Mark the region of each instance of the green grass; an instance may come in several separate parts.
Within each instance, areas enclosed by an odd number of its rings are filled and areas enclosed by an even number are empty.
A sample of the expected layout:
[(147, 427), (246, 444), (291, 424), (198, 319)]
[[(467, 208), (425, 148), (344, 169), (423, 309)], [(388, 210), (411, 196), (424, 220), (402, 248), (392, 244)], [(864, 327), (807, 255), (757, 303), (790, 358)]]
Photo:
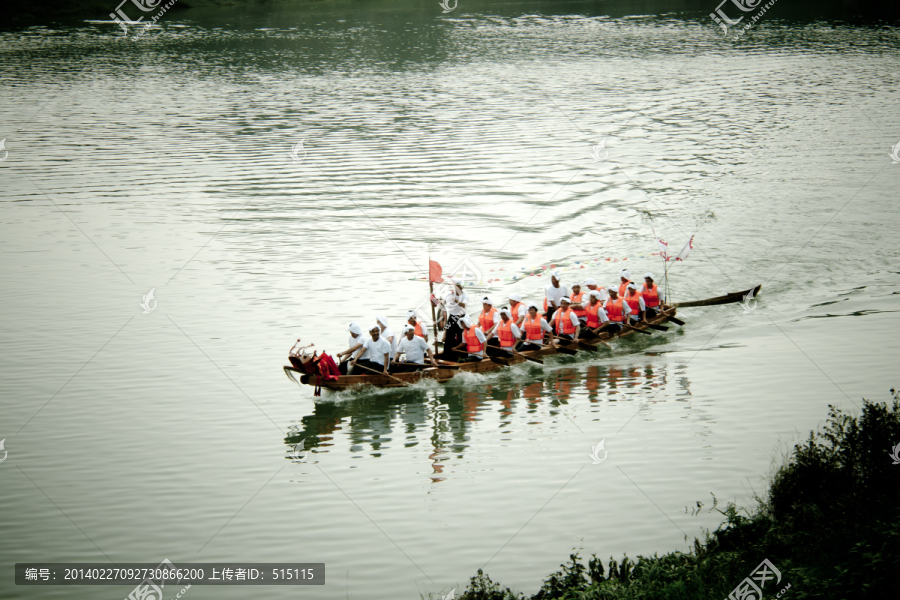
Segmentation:
[[(782, 580), (776, 587), (772, 581), (764, 588), (764, 599), (772, 598), (787, 585), (791, 585), (782, 597), (790, 600), (819, 599), (897, 599), (900, 570), (900, 465), (894, 465), (890, 455), (892, 447), (900, 443), (900, 393), (892, 389), (892, 404), (864, 402), (861, 416), (852, 417), (830, 405), (827, 425), (794, 448), (790, 456), (774, 475), (766, 498), (757, 498), (757, 507), (746, 512), (729, 503), (723, 511), (715, 506), (725, 521), (702, 541), (695, 539), (691, 552), (672, 552), (662, 556), (610, 559), (605, 567), (595, 554), (585, 562), (576, 554), (545, 580), (541, 589), (529, 600), (652, 600), (723, 600), (766, 558), (781, 572)], [(494, 582), (480, 570), (459, 598), (463, 600), (523, 600), (528, 597)]]

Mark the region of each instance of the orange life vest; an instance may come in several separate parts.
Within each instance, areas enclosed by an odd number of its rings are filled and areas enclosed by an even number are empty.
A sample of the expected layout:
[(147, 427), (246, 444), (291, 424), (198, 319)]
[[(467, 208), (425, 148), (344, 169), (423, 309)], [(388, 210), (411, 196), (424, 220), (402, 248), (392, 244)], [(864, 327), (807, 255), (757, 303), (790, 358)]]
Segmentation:
[[(572, 303), (576, 303), (580, 307), (582, 300), (585, 295), (584, 292), (579, 292), (581, 293), (571, 295), (570, 299)], [(585, 316), (586, 312), (583, 308), (575, 308), (571, 308), (575, 313), (577, 317), (581, 318)]]
[[(518, 302), (515, 307), (511, 307), (510, 311), (513, 314), (511, 318), (513, 322), (517, 323), (519, 319), (519, 313), (524, 310), (525, 306), (522, 302)], [(527, 313), (525, 316), (527, 317)]]
[(506, 348), (514, 346), (516, 342), (515, 338), (511, 330), (512, 325), (514, 324), (512, 320), (505, 321), (505, 323), (501, 322), (498, 327), (498, 336), (501, 348)]
[(599, 311), (602, 307), (602, 305), (599, 301), (594, 305), (589, 305), (586, 310), (587, 318), (587, 326), (591, 328), (599, 327), (600, 324)]
[(532, 320), (530, 316), (526, 316), (523, 322), (523, 326), (526, 332), (526, 340), (533, 341), (541, 342), (543, 339), (543, 333), (541, 325), (542, 316), (538, 315)]
[(649, 290), (645, 283), (642, 290), (645, 302), (645, 306), (654, 308), (660, 305), (657, 286), (654, 282)]
[(639, 315), (640, 311), (640, 305), (641, 293), (634, 290), (635, 293), (631, 295), (626, 297), (626, 301), (631, 309), (631, 315), (635, 317)]
[(414, 335), (415, 333), (415, 335), (423, 338), (423, 340), (425, 336), (424, 333), (424, 328), (421, 323), (417, 321), (415, 325)]
[(475, 332), (478, 327), (473, 325), (464, 332), (464, 337), (467, 347), (467, 352), (470, 354), (480, 354), (484, 349), (484, 344), (480, 342)]
[(484, 310), (479, 316), (479, 324), (483, 332), (489, 331), (494, 325), (496, 319), (495, 318), (497, 311), (493, 306), (486, 314)]
[(545, 317), (548, 311), (548, 301), (546, 297), (545, 296), (543, 303), (543, 314)]
[(627, 290), (627, 286), (632, 282), (629, 280), (625, 282), (619, 284), (618, 294), (620, 299), (625, 297), (625, 293)]
[(576, 326), (572, 325), (570, 315), (574, 311), (570, 308), (565, 310), (561, 309), (557, 310), (554, 314), (556, 329), (557, 334), (574, 334), (576, 330)]
[(614, 300), (610, 298), (607, 302), (605, 309), (608, 315), (609, 320), (613, 322), (624, 322), (624, 317), (623, 302), (621, 298)]

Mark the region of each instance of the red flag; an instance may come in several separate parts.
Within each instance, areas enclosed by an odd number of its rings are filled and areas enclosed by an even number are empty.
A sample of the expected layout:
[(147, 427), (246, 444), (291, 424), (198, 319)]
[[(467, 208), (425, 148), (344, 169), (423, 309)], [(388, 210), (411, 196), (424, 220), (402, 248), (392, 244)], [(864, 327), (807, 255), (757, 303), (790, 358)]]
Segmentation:
[(429, 281), (439, 283), (443, 282), (442, 269), (441, 265), (437, 262), (429, 259)]

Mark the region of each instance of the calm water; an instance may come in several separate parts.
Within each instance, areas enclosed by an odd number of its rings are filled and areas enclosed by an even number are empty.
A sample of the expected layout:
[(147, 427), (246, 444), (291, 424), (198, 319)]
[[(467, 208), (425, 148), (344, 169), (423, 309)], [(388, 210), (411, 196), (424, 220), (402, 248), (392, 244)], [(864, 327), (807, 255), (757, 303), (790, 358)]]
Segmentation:
[[(784, 449), (824, 420), (829, 403), (854, 411), (862, 396), (883, 401), (897, 381), (900, 274), (897, 239), (900, 169), (887, 155), (899, 139), (897, 30), (779, 21), (775, 10), (738, 42), (724, 41), (707, 16), (556, 16), (537, 5), (462, 6), (448, 16), (429, 5), (369, 11), (318, 6), (292, 11), (193, 10), (164, 16), (161, 29), (133, 42), (108, 23), (0, 34), (0, 124), (9, 156), (1, 165), (0, 244), (2, 251), (0, 434), (9, 456), (0, 466), (0, 597), (9, 598), (123, 599), (130, 587), (14, 587), (12, 563), (32, 561), (303, 561), (327, 563), (327, 586), (304, 589), (192, 587), (188, 598), (416, 598), (461, 589), (479, 567), (504, 584), (529, 593), (575, 548), (605, 557), (688, 549), (690, 539), (720, 522), (711, 498), (749, 505)], [(687, 301), (764, 284), (756, 311), (746, 313), (737, 305), (682, 311), (685, 328), (616, 344), (614, 350), (408, 389), (314, 396), (286, 379), (280, 367), (297, 337), (333, 352), (343, 348), (346, 322), (387, 314), (395, 325), (427, 293), (421, 277), (428, 251), (448, 267), (466, 258), (486, 273), (578, 260), (627, 257), (632, 273), (660, 272), (651, 226), (677, 251), (703, 220), (692, 255), (672, 270), (673, 299)], [(491, 283), (495, 298), (514, 291), (537, 300), (543, 280)], [(576, 274), (614, 282), (620, 264), (603, 261)], [(292, 463), (290, 443), (313, 445), (307, 463)], [(153, 287), (158, 309), (144, 315), (138, 303)], [(603, 439), (609, 458), (593, 465), (589, 449)], [(608, 157), (596, 163), (590, 148), (603, 139)]]

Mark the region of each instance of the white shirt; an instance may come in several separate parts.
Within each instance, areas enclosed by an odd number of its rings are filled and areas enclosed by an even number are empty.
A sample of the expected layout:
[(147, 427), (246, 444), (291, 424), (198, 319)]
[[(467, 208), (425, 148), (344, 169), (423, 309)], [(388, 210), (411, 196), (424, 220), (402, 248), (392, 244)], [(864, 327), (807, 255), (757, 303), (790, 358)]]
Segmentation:
[(570, 296), (570, 292), (566, 286), (561, 283), (558, 288), (554, 287), (552, 284), (545, 287), (545, 294), (548, 301), (548, 307), (560, 307), (559, 303), (561, 298)]
[(454, 316), (462, 316), (466, 314), (466, 309), (458, 305), (461, 303), (469, 305), (469, 297), (464, 291), (458, 295), (454, 292), (449, 293), (444, 299), (446, 309), (449, 315)]
[(384, 354), (390, 354), (391, 346), (384, 337), (379, 337), (378, 341), (374, 341), (370, 338), (366, 339), (362, 349), (366, 350), (360, 358), (365, 359), (384, 365)]
[(387, 327), (380, 334), (381, 339), (393, 338), (393, 341), (391, 343), (390, 360), (393, 360), (393, 358), (396, 353), (399, 342), (398, 338), (393, 332), (391, 328)]
[[(516, 309), (518, 313), (518, 317), (516, 318), (510, 317), (517, 323), (523, 319), (528, 316), (528, 310), (524, 303), (520, 302), (514, 307), (510, 306), (509, 311), (510, 309), (511, 316)], [(510, 300), (510, 305), (512, 303)]]
[(355, 337), (350, 336), (348, 342), (348, 349), (349, 349), (359, 344), (363, 344), (366, 338), (361, 334), (360, 334)]
[[(423, 334), (422, 336), (418, 336), (418, 334), (415, 335), (419, 337), (422, 337), (427, 343), (428, 337), (428, 331), (427, 327), (425, 323), (417, 319), (416, 320), (416, 324), (420, 325), (422, 330)], [(411, 326), (415, 327), (415, 325)], [(408, 321), (407, 324), (409, 324)]]
[[(484, 334), (481, 329), (476, 327), (475, 334), (480, 344), (485, 344), (487, 340)], [(469, 356), (483, 356), (483, 351), (476, 353), (469, 353)], [(466, 344), (465, 338), (463, 338), (463, 343)]]
[(421, 337), (414, 335), (412, 341), (405, 337), (399, 342), (398, 353), (403, 353), (407, 362), (420, 364), (424, 364), (424, 358), (429, 347), (426, 341)]

